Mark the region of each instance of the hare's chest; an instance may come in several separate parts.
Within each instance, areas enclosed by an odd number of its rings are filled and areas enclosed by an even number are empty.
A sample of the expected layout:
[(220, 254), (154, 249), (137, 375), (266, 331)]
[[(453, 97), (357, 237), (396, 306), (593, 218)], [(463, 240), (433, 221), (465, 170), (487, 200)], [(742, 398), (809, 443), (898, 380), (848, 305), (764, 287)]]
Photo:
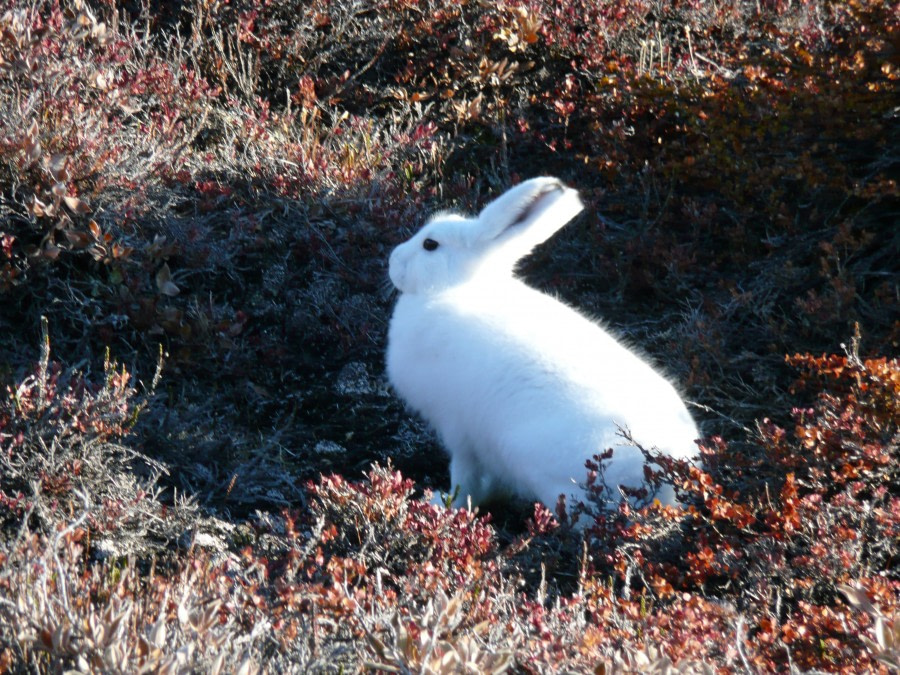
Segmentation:
[(387, 374), (394, 389), (409, 405), (429, 419), (465, 407), (484, 393), (487, 380), (493, 379), (493, 372), (497, 365), (496, 345), (491, 344), (491, 327), (465, 312), (438, 302), (400, 296), (389, 326), (387, 356)]
[(394, 311), (389, 327), (386, 360), (388, 378), (399, 395), (415, 408), (422, 410), (429, 400), (440, 394), (440, 371), (451, 356), (455, 343), (444, 320), (427, 309), (422, 303), (410, 302), (405, 296), (401, 296)]

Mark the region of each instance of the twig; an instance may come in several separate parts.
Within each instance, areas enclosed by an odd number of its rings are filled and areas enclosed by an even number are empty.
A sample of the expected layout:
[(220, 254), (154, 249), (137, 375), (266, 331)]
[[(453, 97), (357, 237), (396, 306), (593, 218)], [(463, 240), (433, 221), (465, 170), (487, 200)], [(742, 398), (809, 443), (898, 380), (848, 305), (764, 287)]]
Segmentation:
[(383, 41), (370, 60), (357, 71), (353, 74), (336, 90), (327, 97), (331, 101), (337, 98), (346, 91), (355, 80), (370, 69), (374, 65), (384, 52), (393, 35), (389, 34)]
[(752, 435), (754, 431), (742, 424), (733, 418), (725, 414), (706, 405), (690, 400), (685, 400), (686, 403), (691, 406), (702, 410), (705, 412), (711, 413), (729, 422), (746, 433)]
[(751, 667), (744, 651), (744, 634), (745, 622), (743, 616), (739, 616), (737, 621), (736, 630), (736, 649), (743, 665), (747, 673), (752, 673), (756, 672)]
[[(59, 532), (54, 538), (51, 549), (57, 570), (57, 581), (63, 606), (70, 621), (75, 625), (75, 621), (71, 614), (66, 583), (66, 577), (57, 549), (62, 538), (72, 532), (86, 520), (90, 512), (90, 503), (86, 493), (76, 489), (76, 494), (83, 499), (84, 506), (84, 510), (80, 517)], [(46, 594), (46, 573), (44, 577), (45, 596)]]
[(697, 67), (694, 55), (692, 44), (690, 27), (685, 24), (685, 32), (687, 40), (690, 59), (691, 59), (692, 68), (696, 74)]
[(43, 314), (40, 318), (42, 335), (41, 344), (41, 352), (38, 373), (38, 402), (39, 410), (42, 414), (45, 408), (45, 386), (49, 364), (50, 350), (50, 344), (48, 324), (48, 319)]
[(714, 61), (706, 57), (699, 53), (694, 54), (698, 59), (713, 66), (727, 77), (732, 78), (735, 76), (735, 72), (730, 69), (724, 67), (720, 65)]

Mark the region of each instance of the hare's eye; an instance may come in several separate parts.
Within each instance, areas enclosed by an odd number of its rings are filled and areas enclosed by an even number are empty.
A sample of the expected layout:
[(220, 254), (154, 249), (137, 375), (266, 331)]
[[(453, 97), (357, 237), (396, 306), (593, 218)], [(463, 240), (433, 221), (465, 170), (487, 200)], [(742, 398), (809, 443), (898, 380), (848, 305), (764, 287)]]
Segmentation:
[(437, 249), (440, 243), (432, 239), (428, 238), (423, 241), (423, 248), (427, 251), (433, 251)]

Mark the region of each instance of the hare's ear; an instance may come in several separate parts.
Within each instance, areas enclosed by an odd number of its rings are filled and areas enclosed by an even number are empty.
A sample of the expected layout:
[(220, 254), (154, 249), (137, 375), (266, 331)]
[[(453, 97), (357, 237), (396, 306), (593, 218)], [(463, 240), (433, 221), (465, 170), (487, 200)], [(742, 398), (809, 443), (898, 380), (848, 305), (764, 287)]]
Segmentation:
[(476, 240), (471, 245), (484, 245), (496, 250), (514, 262), (528, 253), (536, 246), (550, 237), (582, 210), (583, 206), (576, 191), (568, 188), (556, 178), (542, 177), (526, 181), (509, 190), (486, 206), (479, 215), (473, 234)]

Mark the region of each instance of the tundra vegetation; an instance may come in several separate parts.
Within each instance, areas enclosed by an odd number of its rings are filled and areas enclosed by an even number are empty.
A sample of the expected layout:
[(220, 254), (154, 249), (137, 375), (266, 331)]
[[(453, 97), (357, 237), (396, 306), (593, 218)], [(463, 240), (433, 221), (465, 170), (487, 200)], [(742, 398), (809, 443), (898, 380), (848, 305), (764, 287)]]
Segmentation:
[[(501, 0), (497, 2), (414, 0), (159, 1), (0, 0), (0, 671), (23, 672), (504, 672), (895, 672), (900, 666), (900, 364), (898, 12), (895, 3), (875, 0)], [(386, 389), (383, 374), (384, 335), (392, 298), (385, 286), (387, 254), (437, 208), (472, 212), (512, 183), (537, 174), (557, 175), (581, 191), (587, 212), (523, 266), (528, 281), (599, 317), (665, 367), (693, 402), (704, 427), (701, 466), (656, 462), (648, 479), (672, 483), (687, 507), (627, 506), (604, 511), (589, 503), (596, 519), (583, 541), (565, 525), (570, 514), (529, 505), (450, 511), (431, 507), (420, 494), (447, 481), (442, 450)], [(605, 460), (601, 454), (584, 479), (596, 487)]]

